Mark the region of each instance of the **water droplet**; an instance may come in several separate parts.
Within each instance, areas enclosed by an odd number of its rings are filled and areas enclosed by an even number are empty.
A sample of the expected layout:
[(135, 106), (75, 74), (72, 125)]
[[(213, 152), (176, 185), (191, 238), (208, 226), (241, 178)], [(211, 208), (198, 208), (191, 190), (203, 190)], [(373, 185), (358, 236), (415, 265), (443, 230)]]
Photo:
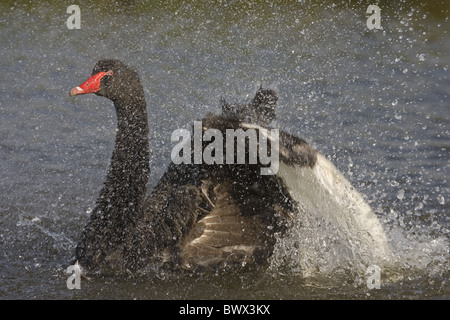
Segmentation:
[(400, 200), (403, 200), (404, 198), (404, 192), (406, 192), (402, 189), (400, 190), (399, 190), (397, 194), (397, 198)]
[(445, 198), (441, 195), (439, 195), (437, 199), (438, 199), (439, 204), (444, 205), (445, 203)]
[(393, 180), (389, 183), (392, 184), (390, 185), (394, 187), (399, 185), (399, 183), (397, 181)]

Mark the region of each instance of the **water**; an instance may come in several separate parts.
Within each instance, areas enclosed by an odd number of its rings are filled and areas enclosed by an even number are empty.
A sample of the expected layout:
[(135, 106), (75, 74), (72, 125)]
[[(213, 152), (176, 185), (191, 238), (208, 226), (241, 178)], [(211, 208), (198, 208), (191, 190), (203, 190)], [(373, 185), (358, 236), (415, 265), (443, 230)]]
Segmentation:
[[(166, 299), (200, 298), (297, 299), (395, 298), (406, 299), (449, 298), (449, 157), (450, 80), (448, 76), (450, 60), (449, 9), (445, 1), (399, 1), (381, 4), (381, 30), (369, 30), (366, 26), (368, 2), (320, 2), (305, 0), (282, 5), (252, 1), (215, 4), (185, 3), (181, 1), (149, 5), (133, 0), (107, 5), (94, 1), (81, 3), (81, 30), (68, 30), (67, 2), (3, 1), (0, 5), (1, 68), (0, 111), (0, 299), (107, 299), (111, 298)], [(329, 158), (365, 197), (383, 224), (395, 258), (389, 266), (381, 267), (381, 289), (368, 289), (365, 275), (355, 272), (348, 266), (306, 276), (292, 260), (296, 253), (295, 248), (281, 247), (274, 258), (274, 267), (262, 270), (243, 269), (229, 274), (196, 275), (161, 271), (144, 277), (82, 279), (82, 290), (67, 290), (65, 273), (78, 238), (102, 185), (114, 143), (115, 115), (110, 101), (93, 95), (73, 99), (68, 90), (86, 79), (96, 61), (106, 57), (122, 59), (139, 71), (145, 89), (149, 110), (152, 173), (150, 187), (154, 185), (169, 163), (171, 147), (170, 133), (177, 128), (187, 128), (209, 111), (218, 113), (220, 96), (233, 102), (248, 101), (261, 84), (276, 89), (279, 95), (277, 126), (307, 140)], [(317, 266), (334, 265), (325, 256), (318, 254)]]

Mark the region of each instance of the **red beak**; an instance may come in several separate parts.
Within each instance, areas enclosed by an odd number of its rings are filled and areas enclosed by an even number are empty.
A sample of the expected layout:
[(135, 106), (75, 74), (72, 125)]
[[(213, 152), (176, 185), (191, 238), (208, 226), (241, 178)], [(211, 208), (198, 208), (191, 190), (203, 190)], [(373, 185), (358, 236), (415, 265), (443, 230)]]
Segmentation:
[(93, 93), (98, 92), (100, 89), (100, 81), (103, 76), (107, 74), (107, 72), (100, 72), (96, 74), (89, 77), (84, 83), (79, 86), (72, 88), (70, 92), (70, 96), (78, 95), (82, 94)]

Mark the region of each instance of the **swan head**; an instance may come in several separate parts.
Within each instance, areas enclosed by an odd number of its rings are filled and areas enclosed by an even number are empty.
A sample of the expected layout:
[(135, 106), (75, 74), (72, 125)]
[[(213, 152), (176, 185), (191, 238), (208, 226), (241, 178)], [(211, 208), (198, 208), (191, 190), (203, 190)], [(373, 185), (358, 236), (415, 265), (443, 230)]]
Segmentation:
[(70, 96), (92, 93), (108, 98), (114, 101), (122, 99), (127, 96), (134, 96), (136, 89), (142, 89), (137, 73), (122, 62), (114, 59), (99, 60), (94, 67), (91, 76), (84, 82), (80, 85), (71, 89)]

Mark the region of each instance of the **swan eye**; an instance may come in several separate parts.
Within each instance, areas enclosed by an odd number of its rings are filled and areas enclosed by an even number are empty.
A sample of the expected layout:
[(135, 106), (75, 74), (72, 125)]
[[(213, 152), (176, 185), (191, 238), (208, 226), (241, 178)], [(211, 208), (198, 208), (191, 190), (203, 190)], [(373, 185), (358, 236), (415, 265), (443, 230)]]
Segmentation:
[(115, 73), (114, 72), (113, 70), (110, 70), (106, 72), (106, 75), (111, 76)]

